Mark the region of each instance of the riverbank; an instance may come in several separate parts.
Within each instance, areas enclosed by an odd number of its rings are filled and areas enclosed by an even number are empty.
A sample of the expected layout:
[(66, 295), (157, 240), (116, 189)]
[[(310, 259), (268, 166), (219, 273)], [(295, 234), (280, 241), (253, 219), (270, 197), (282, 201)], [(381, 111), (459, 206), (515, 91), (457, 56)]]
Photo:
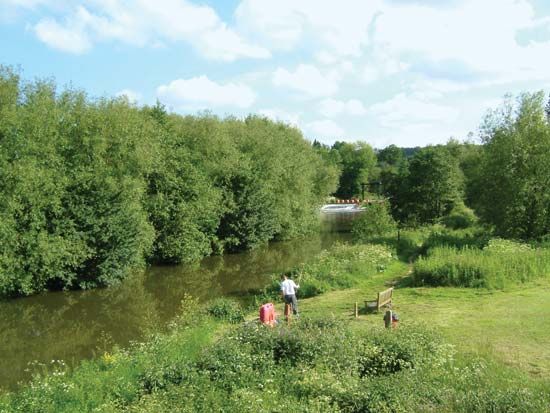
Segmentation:
[[(232, 324), (207, 316), (188, 298), (182, 305), (182, 316), (173, 322), (170, 333), (152, 335), (146, 343), (133, 345), (127, 349), (108, 352), (70, 372), (58, 364), (54, 373), (37, 377), (33, 383), (15, 394), (3, 396), (0, 402), (0, 411), (51, 412), (98, 411), (104, 412), (221, 411), (274, 411), (278, 408), (295, 411), (546, 411), (550, 398), (550, 350), (544, 345), (550, 341), (548, 289), (550, 282), (545, 276), (499, 290), (473, 288), (410, 286), (410, 265), (395, 258), (389, 262), (365, 264), (374, 247), (367, 245), (344, 247), (307, 266), (297, 267), (293, 274), (303, 276), (309, 272), (330, 275), (346, 273), (348, 286), (343, 289), (324, 278), (326, 291), (300, 302), (302, 316), (288, 328), (284, 325), (275, 329), (257, 328), (254, 323)], [(384, 331), (381, 314), (361, 314), (357, 320), (353, 316), (353, 304), (373, 297), (390, 284), (395, 284), (394, 307), (401, 319), (398, 331)], [(410, 236), (409, 248), (420, 247), (423, 239)], [(251, 311), (247, 319), (254, 319), (256, 312)]]
[(145, 273), (137, 273), (120, 284), (109, 288), (80, 291), (49, 292), (33, 296), (0, 302), (0, 389), (15, 389), (19, 381), (28, 382), (30, 378), (28, 362), (49, 364), (52, 359), (62, 359), (73, 368), (84, 359), (93, 358), (98, 352), (98, 346), (103, 351), (110, 351), (113, 346), (126, 347), (131, 341), (142, 341), (152, 333), (162, 332), (164, 328), (180, 311), (180, 302), (185, 293), (191, 294), (202, 303), (219, 297), (231, 295), (243, 295), (252, 288), (257, 289), (264, 287), (270, 280), (270, 274), (289, 270), (302, 263), (311, 261), (322, 251), (331, 248), (335, 243), (349, 240), (348, 234), (323, 232), (303, 239), (271, 243), (267, 246), (250, 251), (205, 258), (197, 265), (161, 266), (150, 266)]

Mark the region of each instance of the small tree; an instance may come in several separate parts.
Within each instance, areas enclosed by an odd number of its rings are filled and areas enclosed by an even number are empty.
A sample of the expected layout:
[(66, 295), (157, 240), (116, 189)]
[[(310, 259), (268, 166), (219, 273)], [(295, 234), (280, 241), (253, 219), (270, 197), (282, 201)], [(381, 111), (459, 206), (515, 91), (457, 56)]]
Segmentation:
[(524, 94), (519, 97), (516, 106), (509, 100), (497, 111), (493, 112), (486, 118), (483, 126), (484, 152), (481, 164), (480, 185), (483, 189), (476, 204), (477, 211), (485, 221), (495, 226), (496, 233), (505, 237), (525, 239), (542, 237), (550, 232), (550, 194), (548, 190), (550, 186), (550, 128), (545, 118), (544, 105), (544, 94), (540, 92), (532, 94)]
[(410, 162), (408, 173), (404, 183), (401, 203), (404, 207), (409, 217), (420, 223), (432, 222), (447, 214), (462, 200), (463, 192), (463, 176), (458, 164), (458, 160), (453, 157), (445, 147), (426, 147), (416, 153)]
[(366, 241), (373, 238), (382, 236), (397, 230), (397, 225), (395, 221), (392, 217), (389, 211), (389, 203), (386, 201), (370, 203), (361, 214), (361, 216), (354, 222), (352, 230), (353, 237), (358, 241)]
[(376, 156), (371, 146), (363, 142), (350, 143), (344, 142), (336, 142), (332, 147), (333, 150), (338, 152), (342, 171), (340, 176), (338, 189), (335, 194), (337, 197), (346, 199), (361, 194), (361, 183), (368, 181), (376, 165)]

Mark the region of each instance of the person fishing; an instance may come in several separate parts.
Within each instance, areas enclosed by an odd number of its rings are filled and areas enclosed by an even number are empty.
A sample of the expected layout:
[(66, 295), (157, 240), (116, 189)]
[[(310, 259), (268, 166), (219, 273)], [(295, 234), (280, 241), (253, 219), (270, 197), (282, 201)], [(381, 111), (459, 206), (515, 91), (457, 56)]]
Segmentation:
[(281, 294), (285, 303), (285, 316), (289, 317), (289, 311), (287, 312), (287, 306), (291, 306), (293, 314), (298, 317), (298, 305), (296, 295), (296, 291), (300, 286), (296, 284), (293, 280), (288, 278), (287, 274), (283, 274), (281, 277), (282, 280), (281, 285)]

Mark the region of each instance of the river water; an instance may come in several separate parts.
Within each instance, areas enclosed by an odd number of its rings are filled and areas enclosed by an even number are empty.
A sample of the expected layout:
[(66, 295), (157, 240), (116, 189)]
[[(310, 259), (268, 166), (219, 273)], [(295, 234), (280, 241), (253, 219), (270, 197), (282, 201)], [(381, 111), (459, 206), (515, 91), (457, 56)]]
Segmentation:
[[(110, 349), (114, 345), (126, 346), (130, 341), (143, 339), (148, 333), (159, 331), (178, 313), (183, 294), (189, 294), (203, 301), (220, 296), (237, 295), (251, 289), (264, 287), (268, 282), (270, 274), (282, 272), (311, 259), (321, 251), (329, 248), (336, 242), (349, 240), (349, 234), (327, 229), (325, 224), (325, 230), (309, 238), (275, 243), (255, 251), (206, 258), (199, 264), (192, 266), (152, 266), (142, 273), (135, 274), (120, 285), (115, 287), (85, 291), (50, 292), (30, 297), (0, 302), (0, 389), (15, 389), (18, 382), (26, 382), (39, 364), (49, 365), (54, 360), (63, 360), (69, 365), (75, 365), (81, 360)], [(332, 217), (330, 221), (339, 229), (350, 220)]]

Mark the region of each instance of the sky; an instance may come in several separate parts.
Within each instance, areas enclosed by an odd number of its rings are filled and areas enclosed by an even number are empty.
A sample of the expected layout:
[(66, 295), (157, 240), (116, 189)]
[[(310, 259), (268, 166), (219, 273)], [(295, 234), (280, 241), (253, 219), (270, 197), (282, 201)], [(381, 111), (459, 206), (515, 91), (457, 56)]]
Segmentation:
[(543, 90), (550, 93), (550, 0), (332, 0), (88, 0), (79, 2), (64, 0), (0, 0), (0, 64), (20, 67), (25, 79), (54, 78), (59, 86), (83, 89), (92, 97), (124, 95), (137, 105), (153, 104), (158, 100), (171, 111), (183, 114), (194, 114), (207, 110), (221, 116), (258, 114), (297, 126), (309, 140), (316, 139), (329, 145), (336, 141), (365, 141), (378, 149), (393, 144), (404, 147), (443, 143), (451, 138), (475, 140), (478, 128), (487, 110), (498, 106), (506, 95)]

